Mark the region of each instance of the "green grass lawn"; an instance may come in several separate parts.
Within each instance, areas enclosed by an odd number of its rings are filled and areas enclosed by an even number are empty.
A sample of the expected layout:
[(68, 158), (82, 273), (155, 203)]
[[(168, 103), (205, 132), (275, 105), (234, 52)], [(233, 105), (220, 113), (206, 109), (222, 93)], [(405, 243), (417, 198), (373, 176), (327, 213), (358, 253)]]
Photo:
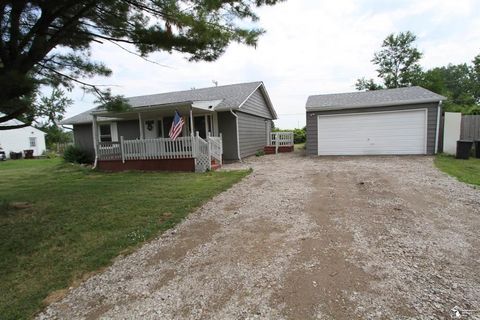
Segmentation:
[(480, 185), (480, 159), (475, 158), (471, 158), (467, 160), (456, 159), (455, 157), (441, 154), (436, 157), (435, 162), (436, 166), (441, 170), (446, 173), (457, 178), (460, 181), (471, 184), (476, 185)]
[(67, 287), (87, 274), (109, 264), (114, 257), (130, 251), (134, 247), (176, 224), (196, 208), (216, 194), (227, 189), (247, 175), (249, 171), (213, 172), (203, 174), (187, 173), (134, 172), (118, 173), (102, 173), (64, 163), (58, 159), (24, 160), (0, 162), (0, 319), (15, 319), (30, 318), (43, 307), (44, 299), (52, 292)]

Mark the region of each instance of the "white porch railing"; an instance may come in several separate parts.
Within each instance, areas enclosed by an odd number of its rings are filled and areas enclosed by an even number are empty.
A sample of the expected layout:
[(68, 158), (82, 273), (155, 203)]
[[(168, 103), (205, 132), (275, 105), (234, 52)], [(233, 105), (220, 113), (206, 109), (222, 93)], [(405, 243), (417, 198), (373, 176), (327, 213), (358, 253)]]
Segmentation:
[(270, 134), (269, 141), (269, 145), (271, 146), (275, 146), (276, 148), (276, 152), (278, 152), (278, 148), (282, 146), (293, 146), (294, 144), (294, 133), (292, 132), (273, 132)]
[(211, 158), (218, 161), (219, 164), (222, 165), (223, 146), (222, 143), (222, 135), (221, 132), (219, 137), (214, 137), (209, 134), (208, 134), (207, 138), (207, 142), (208, 142), (210, 146), (210, 150)]
[(98, 143), (97, 152), (97, 157), (102, 160), (120, 160), (122, 159), (122, 155), (121, 146), (120, 142), (100, 142)]
[(194, 143), (195, 137), (180, 137), (175, 140), (172, 140), (168, 138), (146, 139), (136, 140), (124, 140), (123, 142), (124, 158), (121, 160), (138, 160), (161, 159), (170, 159), (191, 158), (195, 157)]
[(201, 138), (197, 132), (196, 136), (180, 137), (175, 140), (168, 138), (145, 139), (125, 140), (121, 137), (119, 142), (99, 142), (97, 146), (97, 158), (100, 160), (119, 160), (123, 162), (131, 160), (175, 159), (194, 158), (196, 170), (203, 172), (211, 169), (211, 164), (212, 158), (217, 160), (221, 163), (223, 151), (221, 137), (209, 137), (205, 140)]
[(211, 170), (211, 156), (209, 143), (200, 137), (198, 135), (198, 131), (197, 133), (196, 140), (197, 152), (195, 160), (195, 171), (198, 172), (204, 172), (208, 170)]

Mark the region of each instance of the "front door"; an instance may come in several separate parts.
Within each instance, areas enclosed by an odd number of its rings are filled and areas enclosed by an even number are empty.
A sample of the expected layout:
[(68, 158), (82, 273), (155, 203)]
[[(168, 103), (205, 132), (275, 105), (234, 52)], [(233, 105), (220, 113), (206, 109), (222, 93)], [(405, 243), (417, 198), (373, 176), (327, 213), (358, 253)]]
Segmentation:
[(158, 137), (158, 131), (157, 124), (157, 120), (151, 119), (147, 120), (145, 120), (144, 125), (144, 129), (145, 139), (153, 139)]

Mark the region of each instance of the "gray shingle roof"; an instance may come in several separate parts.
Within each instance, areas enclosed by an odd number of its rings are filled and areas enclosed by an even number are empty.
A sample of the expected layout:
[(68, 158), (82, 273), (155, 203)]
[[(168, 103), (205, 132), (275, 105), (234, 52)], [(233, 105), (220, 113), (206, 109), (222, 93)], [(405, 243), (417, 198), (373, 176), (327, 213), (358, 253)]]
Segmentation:
[(223, 100), (216, 108), (216, 110), (225, 110), (238, 107), (242, 103), (248, 98), (250, 94), (262, 84), (262, 82), (252, 82), (248, 83), (244, 83), (197, 89), (165, 93), (141, 96), (133, 97), (128, 98), (130, 104), (134, 107), (139, 107), (153, 105), (173, 103), (189, 101), (222, 100)]
[[(144, 107), (148, 106), (186, 102), (218, 100), (222, 100), (215, 108), (216, 111), (224, 111), (232, 109), (238, 109), (241, 105), (258, 87), (262, 85), (261, 81), (228, 85), (196, 89), (164, 93), (132, 97), (126, 98), (133, 108)], [(71, 124), (88, 123), (92, 122), (91, 112), (100, 109), (94, 108), (67, 119), (63, 120), (61, 124)], [(275, 112), (272, 107), (272, 113), (275, 114)]]
[[(97, 108), (93, 108), (86, 111), (69, 118), (65, 119), (60, 122), (61, 125), (82, 124), (83, 123), (91, 123), (93, 120), (91, 113), (92, 112), (98, 110)], [(107, 121), (111, 119), (109, 118), (100, 118), (99, 116), (99, 121)]]
[(447, 99), (442, 96), (421, 87), (416, 86), (412, 87), (378, 90), (363, 92), (357, 92), (333, 94), (315, 95), (309, 96), (306, 105), (307, 111), (330, 110), (344, 109), (366, 107), (374, 107), (421, 103), (436, 102)]

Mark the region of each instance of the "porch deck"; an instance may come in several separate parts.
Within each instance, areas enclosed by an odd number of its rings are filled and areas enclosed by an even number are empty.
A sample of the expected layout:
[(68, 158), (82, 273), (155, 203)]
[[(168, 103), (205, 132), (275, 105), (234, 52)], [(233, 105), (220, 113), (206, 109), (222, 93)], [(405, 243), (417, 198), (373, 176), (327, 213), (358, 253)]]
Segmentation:
[(273, 154), (285, 152), (294, 152), (294, 136), (293, 132), (271, 132), (269, 136), (268, 144), (264, 149), (265, 154)]
[(214, 169), (222, 165), (222, 159), (223, 149), (221, 136), (215, 137), (208, 135), (205, 139), (201, 138), (198, 133), (194, 136), (180, 137), (174, 140), (167, 138), (125, 140), (122, 136), (118, 142), (98, 142), (96, 150), (97, 166), (100, 170), (112, 171), (135, 170), (155, 170), (178, 171), (188, 171), (203, 172)]

